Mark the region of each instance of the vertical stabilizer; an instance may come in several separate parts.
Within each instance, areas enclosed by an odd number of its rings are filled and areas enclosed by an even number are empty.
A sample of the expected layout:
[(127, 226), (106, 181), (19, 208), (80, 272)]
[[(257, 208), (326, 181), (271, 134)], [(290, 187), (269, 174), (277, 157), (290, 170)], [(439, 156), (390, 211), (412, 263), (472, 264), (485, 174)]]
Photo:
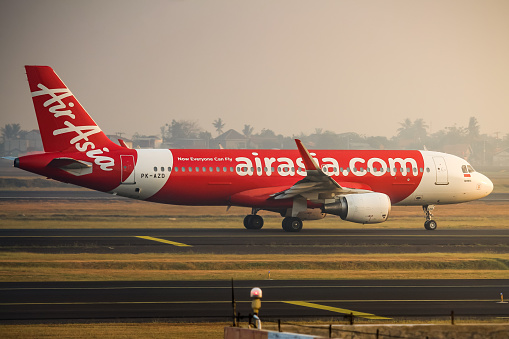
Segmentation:
[(74, 151), (84, 152), (105, 147), (112, 149), (119, 147), (109, 140), (50, 66), (25, 66), (28, 80), (45, 152)]

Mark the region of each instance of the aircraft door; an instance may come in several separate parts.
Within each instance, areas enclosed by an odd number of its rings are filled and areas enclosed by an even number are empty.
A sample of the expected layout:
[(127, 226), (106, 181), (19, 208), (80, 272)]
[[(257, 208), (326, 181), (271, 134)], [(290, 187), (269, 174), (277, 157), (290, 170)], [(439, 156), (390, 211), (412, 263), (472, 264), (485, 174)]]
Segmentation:
[(447, 185), (449, 184), (448, 179), (448, 172), (445, 160), (443, 157), (433, 157), (436, 173), (436, 180), (435, 184), (438, 185)]
[(132, 155), (121, 155), (121, 183), (124, 184), (135, 184), (135, 179), (134, 170), (135, 166), (134, 161), (134, 156)]

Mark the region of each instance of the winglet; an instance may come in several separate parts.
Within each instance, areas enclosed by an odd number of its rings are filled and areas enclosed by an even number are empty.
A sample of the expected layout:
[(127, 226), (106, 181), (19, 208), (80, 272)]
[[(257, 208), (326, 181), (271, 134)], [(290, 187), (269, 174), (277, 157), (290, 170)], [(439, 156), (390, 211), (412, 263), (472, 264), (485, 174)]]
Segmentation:
[(295, 141), (305, 166), (306, 171), (313, 170), (320, 171), (320, 169), (318, 165), (312, 157), (309, 152), (299, 139), (295, 139)]

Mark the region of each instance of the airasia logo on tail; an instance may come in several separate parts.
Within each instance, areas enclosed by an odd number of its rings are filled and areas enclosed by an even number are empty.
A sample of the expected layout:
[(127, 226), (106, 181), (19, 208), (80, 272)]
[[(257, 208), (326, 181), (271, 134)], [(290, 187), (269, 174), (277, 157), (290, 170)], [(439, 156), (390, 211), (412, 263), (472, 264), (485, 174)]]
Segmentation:
[(44, 96), (48, 94), (49, 98), (43, 103), (43, 107), (48, 109), (49, 113), (53, 114), (54, 118), (67, 118), (63, 123), (64, 127), (54, 130), (53, 135), (58, 135), (70, 133), (76, 135), (69, 139), (69, 144), (74, 146), (80, 152), (85, 153), (86, 156), (93, 160), (95, 164), (99, 166), (101, 170), (108, 171), (112, 171), (115, 164), (114, 159), (104, 154), (110, 151), (108, 148), (97, 149), (96, 145), (88, 139), (91, 136), (102, 131), (97, 125), (83, 126), (76, 126), (70, 119), (77, 119), (71, 109), (76, 105), (71, 100), (67, 105), (62, 101), (65, 98), (74, 96), (69, 89), (65, 88), (50, 89), (40, 83), (36, 86), (41, 90), (32, 92), (32, 97)]

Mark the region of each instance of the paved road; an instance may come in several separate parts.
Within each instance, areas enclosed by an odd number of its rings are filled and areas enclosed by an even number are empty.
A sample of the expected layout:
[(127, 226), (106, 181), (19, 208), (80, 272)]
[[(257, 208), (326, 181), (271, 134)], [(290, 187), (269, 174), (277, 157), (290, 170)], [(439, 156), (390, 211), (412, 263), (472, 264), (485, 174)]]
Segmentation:
[(488, 251), (506, 253), (509, 248), (509, 230), (439, 230), (432, 232), (421, 230), (367, 229), (306, 229), (296, 234), (283, 232), (277, 229), (248, 230), (244, 229), (102, 229), (0, 230), (0, 251), (20, 251), (42, 253), (181, 253), (256, 254), (262, 253), (267, 254), (311, 253), (316, 254), (345, 253), (388, 253), (471, 252)]
[[(509, 313), (509, 304), (496, 303), (500, 300), (500, 292), (509, 296), (509, 282), (505, 280), (406, 280), (374, 281), (351, 280), (345, 281), (266, 281), (235, 281), (235, 298), (238, 302), (237, 311), (245, 317), (251, 312), (249, 294), (251, 287), (261, 287), (263, 292), (261, 316), (264, 320), (319, 318), (342, 318), (347, 314), (354, 313), (358, 318), (373, 319), (411, 317), (447, 317), (453, 309), (456, 317), (507, 317)], [(50, 320), (66, 321), (87, 320), (138, 320), (164, 318), (175, 320), (201, 320), (228, 321), (233, 313), (231, 281), (160, 281), (156, 282), (76, 282), (34, 283), (0, 283), (0, 318), (1, 322), (27, 320), (45, 321)]]

